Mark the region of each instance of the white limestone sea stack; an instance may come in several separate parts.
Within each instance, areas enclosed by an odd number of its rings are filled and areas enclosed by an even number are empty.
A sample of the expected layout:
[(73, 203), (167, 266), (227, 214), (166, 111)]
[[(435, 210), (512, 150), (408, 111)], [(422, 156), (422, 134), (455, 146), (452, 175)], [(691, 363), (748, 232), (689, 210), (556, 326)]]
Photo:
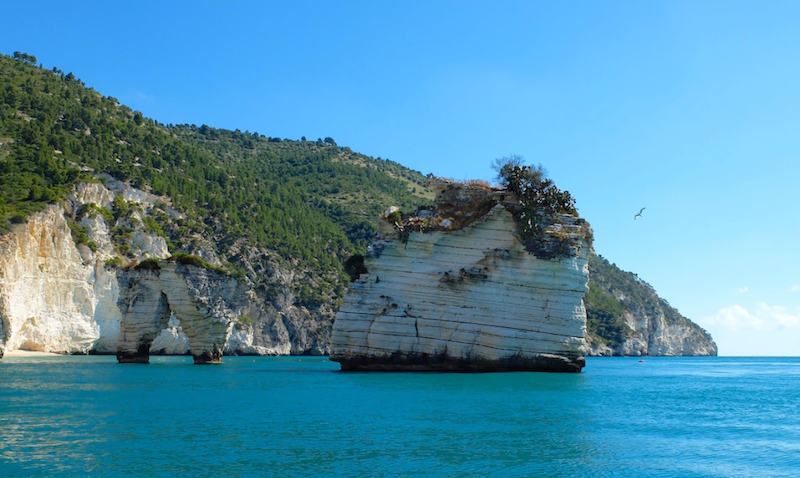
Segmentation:
[(464, 371), (534, 371), (579, 372), (585, 364), (586, 313), (583, 302), (589, 276), (587, 262), (591, 246), (592, 230), (583, 219), (567, 214), (538, 213), (540, 235), (528, 239), (521, 234), (518, 198), (507, 191), (437, 180), (432, 185), (437, 191), (437, 209), (419, 210), (409, 216), (387, 215), (396, 228), (371, 245), (361, 265), (358, 258), (349, 262), (355, 278), (333, 325), (331, 360), (340, 362), (343, 370)]

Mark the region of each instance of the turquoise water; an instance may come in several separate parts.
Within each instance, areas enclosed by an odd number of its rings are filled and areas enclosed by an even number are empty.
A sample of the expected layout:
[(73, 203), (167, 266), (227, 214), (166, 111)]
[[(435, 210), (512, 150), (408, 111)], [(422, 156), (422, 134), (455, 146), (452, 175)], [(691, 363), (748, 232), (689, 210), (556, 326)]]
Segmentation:
[(582, 374), (510, 373), (479, 374), (411, 373), (346, 373), (324, 358), (294, 357), (225, 357), (222, 366), (194, 366), (190, 357), (153, 357), (151, 365), (117, 364), (114, 357), (81, 356), (77, 357), (13, 357), (0, 360), (0, 472), (1, 476), (252, 477), (330, 476), (675, 477), (800, 477), (800, 358), (645, 358), (589, 358)]

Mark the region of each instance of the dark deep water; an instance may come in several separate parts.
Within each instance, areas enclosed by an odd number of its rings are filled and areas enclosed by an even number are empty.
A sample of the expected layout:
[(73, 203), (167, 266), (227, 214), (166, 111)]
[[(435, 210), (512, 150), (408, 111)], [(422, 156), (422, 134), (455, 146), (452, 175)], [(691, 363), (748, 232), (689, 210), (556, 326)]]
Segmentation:
[(151, 365), (119, 364), (111, 356), (76, 356), (68, 357), (11, 357), (0, 360), (0, 470), (3, 476), (279, 477), (290, 476), (407, 476), (662, 477), (800, 476), (800, 358), (644, 358), (589, 358), (582, 374), (510, 373), (468, 374), (434, 373), (345, 373), (325, 358), (297, 357), (226, 357), (220, 366), (194, 366), (190, 357), (152, 357)]

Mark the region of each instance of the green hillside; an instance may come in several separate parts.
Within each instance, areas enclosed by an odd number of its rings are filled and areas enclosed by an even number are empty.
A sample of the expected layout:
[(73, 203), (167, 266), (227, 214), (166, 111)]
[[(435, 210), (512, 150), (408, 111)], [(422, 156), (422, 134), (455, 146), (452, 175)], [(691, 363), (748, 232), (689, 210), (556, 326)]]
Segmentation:
[(94, 174), (104, 173), (160, 196), (186, 215), (186, 219), (173, 222), (162, 216), (161, 226), (176, 249), (185, 249), (194, 238), (209, 238), (223, 256), (234, 242), (244, 240), (251, 246), (275, 251), (286, 261), (324, 276), (341, 276), (342, 261), (357, 251), (362, 251), (375, 231), (379, 215), (389, 204), (409, 209), (432, 198), (422, 175), (392, 162), (368, 157), (336, 145), (332, 139), (313, 141), (282, 140), (253, 133), (183, 125), (165, 126), (89, 88), (71, 73), (37, 68), (35, 58), (22, 54), (15, 58), (0, 55), (0, 229), (8, 230), (9, 224), (23, 221), (27, 215), (64, 198), (76, 182), (94, 180)]
[[(314, 310), (327, 303), (334, 312), (348, 282), (342, 263), (353, 254), (364, 252), (386, 207), (393, 205), (407, 211), (434, 200), (423, 175), (394, 162), (366, 156), (336, 144), (332, 138), (293, 140), (269, 137), (257, 133), (223, 130), (204, 125), (163, 125), (88, 87), (72, 73), (38, 68), (36, 57), (18, 52), (12, 57), (0, 54), (0, 233), (8, 231), (12, 224), (25, 222), (27, 216), (65, 198), (77, 182), (96, 181), (101, 172), (162, 197), (163, 203), (182, 212), (186, 217), (177, 220), (162, 212), (147, 218), (149, 227), (166, 238), (173, 252), (191, 252), (199, 247), (212, 247), (230, 273), (246, 274), (265, 298), (271, 297), (268, 261), (280, 261), (299, 273), (293, 285), (299, 305)], [(609, 293), (611, 287), (626, 288), (620, 283), (635, 281), (611, 265), (594, 263), (587, 302), (589, 314), (588, 330), (600, 343), (619, 344), (629, 333), (619, 317), (626, 306)], [(113, 213), (118, 216), (126, 206), (122, 200)], [(125, 249), (119, 246), (120, 259), (124, 259)], [(124, 239), (124, 229), (117, 236)]]

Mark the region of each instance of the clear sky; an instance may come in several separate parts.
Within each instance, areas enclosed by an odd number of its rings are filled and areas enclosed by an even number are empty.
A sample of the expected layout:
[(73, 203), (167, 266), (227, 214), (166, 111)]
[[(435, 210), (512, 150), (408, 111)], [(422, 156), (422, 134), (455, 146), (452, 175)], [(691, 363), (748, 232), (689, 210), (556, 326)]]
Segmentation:
[[(2, 53), (28, 52), (45, 65), (73, 73), (88, 85), (161, 122), (203, 124), (293, 139), (334, 137), (338, 144), (375, 157), (389, 158), (418, 171), (458, 179), (493, 178), (492, 159), (518, 153), (530, 164), (542, 163), (558, 186), (576, 197), (579, 211), (594, 227), (596, 252), (625, 270), (635, 272), (682, 313), (712, 333), (722, 355), (800, 355), (800, 192), (800, 2), (792, 1), (466, 1), (291, 1), (279, 2), (90, 2), (5, 2), (0, 44)], [(632, 218), (644, 206), (643, 218)]]

